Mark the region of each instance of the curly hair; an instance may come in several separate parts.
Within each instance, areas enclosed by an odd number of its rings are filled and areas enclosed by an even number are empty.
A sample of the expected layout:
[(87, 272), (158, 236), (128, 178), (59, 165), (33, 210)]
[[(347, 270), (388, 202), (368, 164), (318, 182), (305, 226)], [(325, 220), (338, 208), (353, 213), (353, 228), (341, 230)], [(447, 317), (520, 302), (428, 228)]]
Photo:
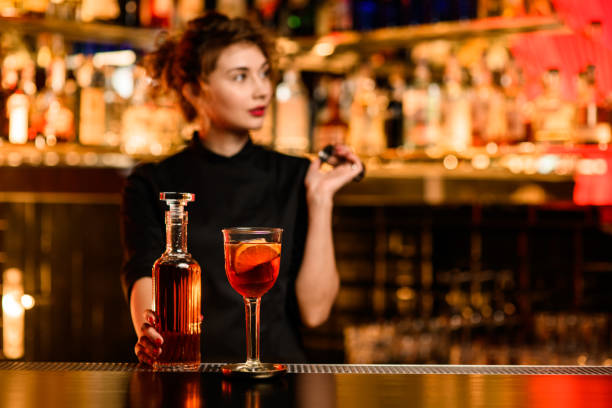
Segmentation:
[(177, 98), (181, 110), (187, 121), (192, 121), (197, 117), (197, 113), (192, 104), (182, 95), (183, 86), (190, 84), (198, 85), (200, 80), (206, 81), (209, 74), (215, 70), (218, 58), (225, 47), (238, 43), (251, 43), (258, 46), (270, 64), (272, 74), (274, 77), (277, 56), (274, 46), (273, 39), (263, 28), (244, 18), (230, 18), (220, 13), (212, 12), (188, 22), (186, 29), (180, 34), (175, 36), (166, 38), (155, 52), (150, 53), (144, 57), (144, 66), (153, 81), (154, 93), (173, 92)]

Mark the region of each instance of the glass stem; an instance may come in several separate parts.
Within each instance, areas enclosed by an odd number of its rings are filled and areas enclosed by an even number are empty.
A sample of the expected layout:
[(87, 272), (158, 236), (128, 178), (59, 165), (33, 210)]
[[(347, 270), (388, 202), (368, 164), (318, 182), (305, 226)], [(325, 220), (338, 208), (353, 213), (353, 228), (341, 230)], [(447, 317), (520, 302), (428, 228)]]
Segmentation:
[(247, 360), (245, 365), (250, 368), (255, 368), (261, 365), (259, 358), (259, 342), (260, 320), (260, 302), (261, 298), (245, 298), (246, 330)]

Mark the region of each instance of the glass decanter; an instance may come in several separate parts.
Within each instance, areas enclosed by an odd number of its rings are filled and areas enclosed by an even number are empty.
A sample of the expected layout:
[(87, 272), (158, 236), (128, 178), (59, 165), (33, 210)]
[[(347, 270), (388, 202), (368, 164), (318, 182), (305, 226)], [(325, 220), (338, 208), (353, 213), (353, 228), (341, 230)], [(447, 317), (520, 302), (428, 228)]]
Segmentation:
[(187, 251), (187, 231), (188, 215), (184, 208), (189, 201), (194, 201), (196, 195), (189, 193), (165, 192), (160, 194), (160, 200), (165, 200), (170, 209), (166, 213), (166, 250), (153, 266), (153, 309), (157, 318), (155, 328), (163, 338), (162, 351), (154, 365), (155, 369), (169, 368), (196, 369), (200, 366), (201, 300), (201, 268)]

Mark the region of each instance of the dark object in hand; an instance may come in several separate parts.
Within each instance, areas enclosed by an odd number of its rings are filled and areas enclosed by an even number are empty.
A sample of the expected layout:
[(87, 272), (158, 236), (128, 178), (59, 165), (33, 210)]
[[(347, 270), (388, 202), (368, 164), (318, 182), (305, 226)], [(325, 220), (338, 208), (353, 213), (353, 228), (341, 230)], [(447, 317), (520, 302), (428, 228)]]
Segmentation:
[[(334, 146), (330, 144), (326, 146), (321, 150), (319, 151), (318, 156), (322, 163), (326, 162), (334, 167), (347, 161), (342, 157), (336, 156)], [(362, 162), (362, 171), (358, 175), (354, 177), (353, 181), (358, 182), (365, 176), (365, 166)]]

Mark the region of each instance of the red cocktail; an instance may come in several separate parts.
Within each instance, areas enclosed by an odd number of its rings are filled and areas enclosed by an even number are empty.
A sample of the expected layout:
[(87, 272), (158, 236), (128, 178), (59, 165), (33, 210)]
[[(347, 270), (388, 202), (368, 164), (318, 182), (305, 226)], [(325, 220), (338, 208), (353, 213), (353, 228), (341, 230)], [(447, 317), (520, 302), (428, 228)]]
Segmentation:
[(280, 262), (281, 244), (277, 243), (259, 242), (247, 242), (243, 243), (225, 243), (225, 256), (226, 272), (230, 285), (240, 294), (244, 297), (251, 298), (255, 298), (260, 297), (268, 291), (274, 284), (278, 276)]

